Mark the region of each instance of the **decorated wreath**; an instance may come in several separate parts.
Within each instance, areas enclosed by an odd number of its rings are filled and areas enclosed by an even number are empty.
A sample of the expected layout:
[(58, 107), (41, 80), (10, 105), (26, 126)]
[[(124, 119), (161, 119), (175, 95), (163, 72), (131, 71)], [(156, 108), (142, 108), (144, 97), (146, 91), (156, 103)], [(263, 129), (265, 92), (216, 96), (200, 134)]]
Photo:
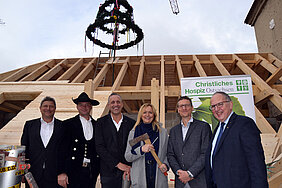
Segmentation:
[[(140, 28), (134, 23), (133, 14), (133, 9), (130, 5), (126, 0), (106, 0), (105, 3), (100, 6), (94, 23), (89, 25), (86, 31), (86, 36), (94, 43), (102, 47), (115, 50), (126, 49), (138, 43), (142, 40), (144, 36), (141, 28)], [(98, 32), (98, 28), (108, 34), (113, 35), (114, 40), (112, 44), (107, 44), (96, 38), (95, 37), (95, 33)], [(118, 34), (124, 35), (128, 32), (130, 32), (130, 30), (137, 35), (135, 39), (124, 44), (118, 45)], [(121, 10), (121, 6), (126, 11), (122, 12)], [(106, 27), (110, 24), (113, 28)], [(120, 29), (120, 25), (122, 25), (125, 27)]]

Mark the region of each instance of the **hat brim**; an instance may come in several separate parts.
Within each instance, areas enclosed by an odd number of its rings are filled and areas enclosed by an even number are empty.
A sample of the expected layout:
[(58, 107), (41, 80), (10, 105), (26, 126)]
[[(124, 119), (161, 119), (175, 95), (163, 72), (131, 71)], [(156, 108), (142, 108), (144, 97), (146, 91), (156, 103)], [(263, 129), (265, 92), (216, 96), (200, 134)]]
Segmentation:
[(87, 99), (83, 100), (76, 98), (78, 99), (72, 99), (75, 104), (78, 104), (80, 102), (90, 102), (92, 106), (96, 106), (100, 104), (99, 101), (91, 99)]

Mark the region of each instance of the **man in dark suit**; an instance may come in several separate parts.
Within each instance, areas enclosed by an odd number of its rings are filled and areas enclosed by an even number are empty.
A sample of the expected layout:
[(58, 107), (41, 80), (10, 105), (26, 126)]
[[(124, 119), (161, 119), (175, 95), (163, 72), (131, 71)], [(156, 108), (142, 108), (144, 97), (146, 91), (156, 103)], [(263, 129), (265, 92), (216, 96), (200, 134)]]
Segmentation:
[[(41, 101), (40, 106), (40, 110), (42, 117), (37, 119), (30, 120), (25, 123), (23, 133), (21, 139), (21, 145), (27, 146), (25, 152), (27, 160), (29, 159), (28, 163), (30, 163), (31, 167), (29, 171), (33, 174), (35, 180), (40, 188), (55, 188), (60, 186), (57, 183), (57, 153), (58, 145), (61, 140), (63, 133), (62, 122), (54, 117), (55, 112), (56, 108), (56, 104), (55, 99), (48, 96)], [(27, 182), (25, 187), (28, 187)]]
[(193, 107), (191, 99), (186, 96), (183, 96), (178, 99), (177, 106), (177, 110), (181, 118), (181, 122), (170, 130), (170, 134), (168, 144), (168, 149), (167, 154), (169, 163), (172, 170), (176, 176), (175, 181), (175, 187), (178, 188), (188, 187), (195, 188), (205, 188), (206, 186), (205, 175), (204, 171), (205, 161), (205, 153), (209, 143), (211, 135), (211, 129), (208, 123), (194, 119), (193, 119), (192, 115)]
[(84, 92), (79, 95), (80, 96), (72, 101), (77, 105), (77, 108), (79, 114), (72, 118), (65, 120), (63, 124), (66, 130), (65, 132), (64, 141), (60, 148), (60, 157), (58, 165), (58, 182), (61, 186), (71, 188), (93, 188), (95, 187), (100, 168), (99, 163), (99, 157), (96, 152), (95, 145), (95, 130), (96, 122), (90, 115), (91, 110), (93, 106), (99, 105), (99, 102), (96, 100), (90, 99), (88, 95)]
[(208, 188), (260, 188), (268, 188), (267, 178), (267, 174), (264, 155), (260, 137), (260, 132), (255, 123), (251, 118), (244, 116), (240, 116), (232, 112), (233, 104), (229, 95), (223, 92), (216, 92), (212, 97), (210, 103), (211, 104), (210, 108), (215, 118), (219, 120), (219, 125), (215, 130), (206, 153), (206, 179)]
[(95, 136), (96, 138), (96, 148), (99, 155), (101, 159), (101, 176), (100, 174), (101, 180), (102, 188), (121, 188), (123, 175), (128, 177), (130, 173), (131, 164), (126, 161), (124, 156), (126, 148), (128, 136), (130, 131), (133, 127), (135, 123), (134, 120), (126, 116), (121, 113), (123, 106), (123, 102), (120, 95), (113, 93), (108, 97), (108, 105), (110, 112), (109, 114), (99, 119), (98, 120)]

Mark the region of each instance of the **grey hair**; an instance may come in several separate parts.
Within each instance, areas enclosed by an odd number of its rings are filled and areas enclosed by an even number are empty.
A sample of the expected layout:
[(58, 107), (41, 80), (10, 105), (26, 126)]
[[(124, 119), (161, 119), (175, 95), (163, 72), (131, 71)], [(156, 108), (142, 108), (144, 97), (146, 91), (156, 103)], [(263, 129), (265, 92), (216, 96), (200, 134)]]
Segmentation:
[(108, 103), (110, 103), (110, 97), (113, 96), (118, 96), (120, 99), (122, 103), (122, 97), (117, 93), (111, 93), (109, 97), (108, 98)]
[(230, 96), (226, 93), (221, 91), (219, 91), (215, 92), (212, 96), (217, 95), (215, 94), (220, 94), (224, 96), (227, 101), (232, 101)]

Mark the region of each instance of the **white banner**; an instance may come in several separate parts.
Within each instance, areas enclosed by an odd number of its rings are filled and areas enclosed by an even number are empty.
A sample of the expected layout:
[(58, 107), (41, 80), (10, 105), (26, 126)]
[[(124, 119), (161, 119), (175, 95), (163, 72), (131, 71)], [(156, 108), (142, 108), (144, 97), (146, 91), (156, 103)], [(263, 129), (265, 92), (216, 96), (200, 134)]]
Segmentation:
[(213, 130), (217, 124), (217, 120), (213, 117), (212, 113), (209, 109), (210, 103), (210, 98), (215, 92), (220, 91), (227, 93), (231, 98), (233, 102), (233, 111), (239, 115), (247, 116), (251, 118), (255, 121), (255, 116), (253, 95), (252, 88), (252, 83), (250, 75), (240, 75), (236, 76), (223, 76), (205, 77), (201, 77), (181, 78), (181, 96), (187, 96), (192, 99), (194, 109), (193, 116), (196, 119), (200, 120), (205, 121), (212, 125)]

